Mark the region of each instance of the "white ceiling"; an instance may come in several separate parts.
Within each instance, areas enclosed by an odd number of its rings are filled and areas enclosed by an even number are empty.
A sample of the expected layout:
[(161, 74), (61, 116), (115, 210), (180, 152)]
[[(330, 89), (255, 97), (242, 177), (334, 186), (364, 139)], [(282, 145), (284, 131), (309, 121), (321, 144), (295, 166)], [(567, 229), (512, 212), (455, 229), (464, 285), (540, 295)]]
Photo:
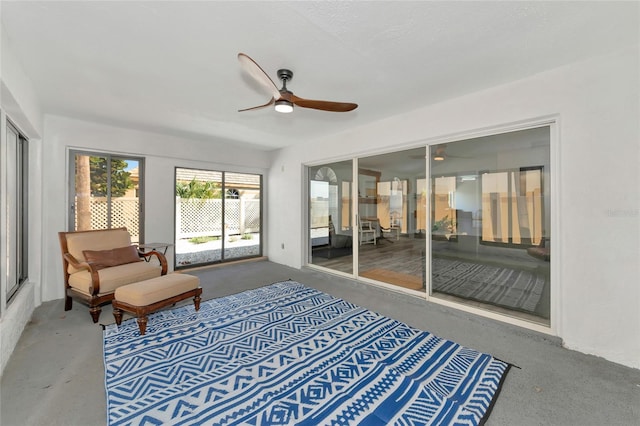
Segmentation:
[[(43, 112), (193, 138), (231, 140), (270, 150), (327, 135), (416, 108), (514, 80), (552, 68), (638, 43), (638, 2), (254, 2), (184, 1), (121, 2), (55, 1), (33, 2), (2, 0), (0, 12), (4, 32), (41, 100)], [(276, 69), (289, 67), (295, 75), (287, 87), (302, 98), (359, 103), (358, 110), (346, 113), (334, 113), (297, 108), (293, 114), (278, 114), (270, 108), (240, 113), (236, 110), (264, 104), (271, 96), (243, 72), (237, 60), (237, 52), (247, 53), (277, 82)]]

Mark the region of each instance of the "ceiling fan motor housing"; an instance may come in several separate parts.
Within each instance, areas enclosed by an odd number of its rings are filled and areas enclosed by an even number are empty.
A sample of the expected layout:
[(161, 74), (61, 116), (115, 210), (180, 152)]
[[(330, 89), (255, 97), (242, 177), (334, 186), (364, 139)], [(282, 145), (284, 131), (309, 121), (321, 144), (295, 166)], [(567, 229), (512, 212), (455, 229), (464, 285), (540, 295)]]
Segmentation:
[(291, 70), (285, 69), (279, 69), (277, 72), (278, 78), (284, 82), (291, 80), (293, 76), (293, 72)]

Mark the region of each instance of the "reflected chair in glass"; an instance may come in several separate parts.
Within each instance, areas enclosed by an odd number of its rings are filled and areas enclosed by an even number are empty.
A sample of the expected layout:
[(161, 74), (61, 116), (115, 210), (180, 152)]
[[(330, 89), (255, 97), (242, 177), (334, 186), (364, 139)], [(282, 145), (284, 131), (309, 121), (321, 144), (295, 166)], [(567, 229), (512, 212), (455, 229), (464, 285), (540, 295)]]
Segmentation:
[(372, 221), (366, 220), (361, 220), (359, 214), (357, 217), (359, 237), (359, 245), (366, 244), (370, 243), (376, 245), (376, 235), (377, 231), (373, 225)]
[(388, 229), (381, 226), (381, 231), (384, 233), (388, 233), (390, 236), (395, 237), (395, 240), (399, 240), (401, 229), (401, 220), (398, 215), (393, 211), (390, 216), (389, 225)]

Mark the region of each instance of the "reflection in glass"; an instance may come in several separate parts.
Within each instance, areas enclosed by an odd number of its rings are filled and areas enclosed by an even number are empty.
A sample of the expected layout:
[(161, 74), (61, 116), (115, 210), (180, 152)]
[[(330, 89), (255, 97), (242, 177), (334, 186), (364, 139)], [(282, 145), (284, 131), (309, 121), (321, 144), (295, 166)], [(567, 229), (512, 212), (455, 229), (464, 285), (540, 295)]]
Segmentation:
[(351, 195), (352, 161), (342, 161), (308, 168), (309, 178), (308, 184), (309, 196), (309, 255), (310, 263), (342, 272), (353, 273), (353, 233), (351, 221)]
[[(550, 135), (549, 126), (454, 142), (432, 147), (431, 169), (431, 292), (433, 296), (452, 300), (547, 325), (550, 318), (550, 188)], [(442, 155), (442, 160), (434, 160), (434, 154)]]
[(375, 244), (366, 244), (370, 240), (364, 237), (359, 241), (358, 262), (358, 276), (392, 285), (411, 291), (425, 292), (426, 204), (425, 147), (408, 150), (368, 157), (359, 159), (358, 184), (358, 215), (364, 230), (368, 225), (374, 228)]

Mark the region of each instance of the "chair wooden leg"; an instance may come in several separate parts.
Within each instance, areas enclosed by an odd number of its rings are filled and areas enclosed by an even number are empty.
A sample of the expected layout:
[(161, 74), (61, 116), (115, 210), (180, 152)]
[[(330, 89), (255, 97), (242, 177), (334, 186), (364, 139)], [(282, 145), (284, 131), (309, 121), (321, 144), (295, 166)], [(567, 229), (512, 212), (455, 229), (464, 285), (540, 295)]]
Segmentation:
[(67, 311), (71, 310), (72, 308), (72, 300), (71, 296), (66, 296), (65, 299), (65, 303), (64, 310)]
[(113, 312), (114, 317), (117, 325), (121, 325), (122, 320), (123, 316), (123, 312), (121, 309), (115, 308), (114, 307)]
[(139, 315), (141, 316), (137, 317), (137, 322), (139, 327), (140, 335), (144, 335), (146, 331), (147, 322), (147, 318), (146, 315)]
[(93, 306), (95, 307), (90, 307), (90, 313), (94, 323), (97, 323), (99, 319), (101, 312), (101, 307), (99, 306)]

